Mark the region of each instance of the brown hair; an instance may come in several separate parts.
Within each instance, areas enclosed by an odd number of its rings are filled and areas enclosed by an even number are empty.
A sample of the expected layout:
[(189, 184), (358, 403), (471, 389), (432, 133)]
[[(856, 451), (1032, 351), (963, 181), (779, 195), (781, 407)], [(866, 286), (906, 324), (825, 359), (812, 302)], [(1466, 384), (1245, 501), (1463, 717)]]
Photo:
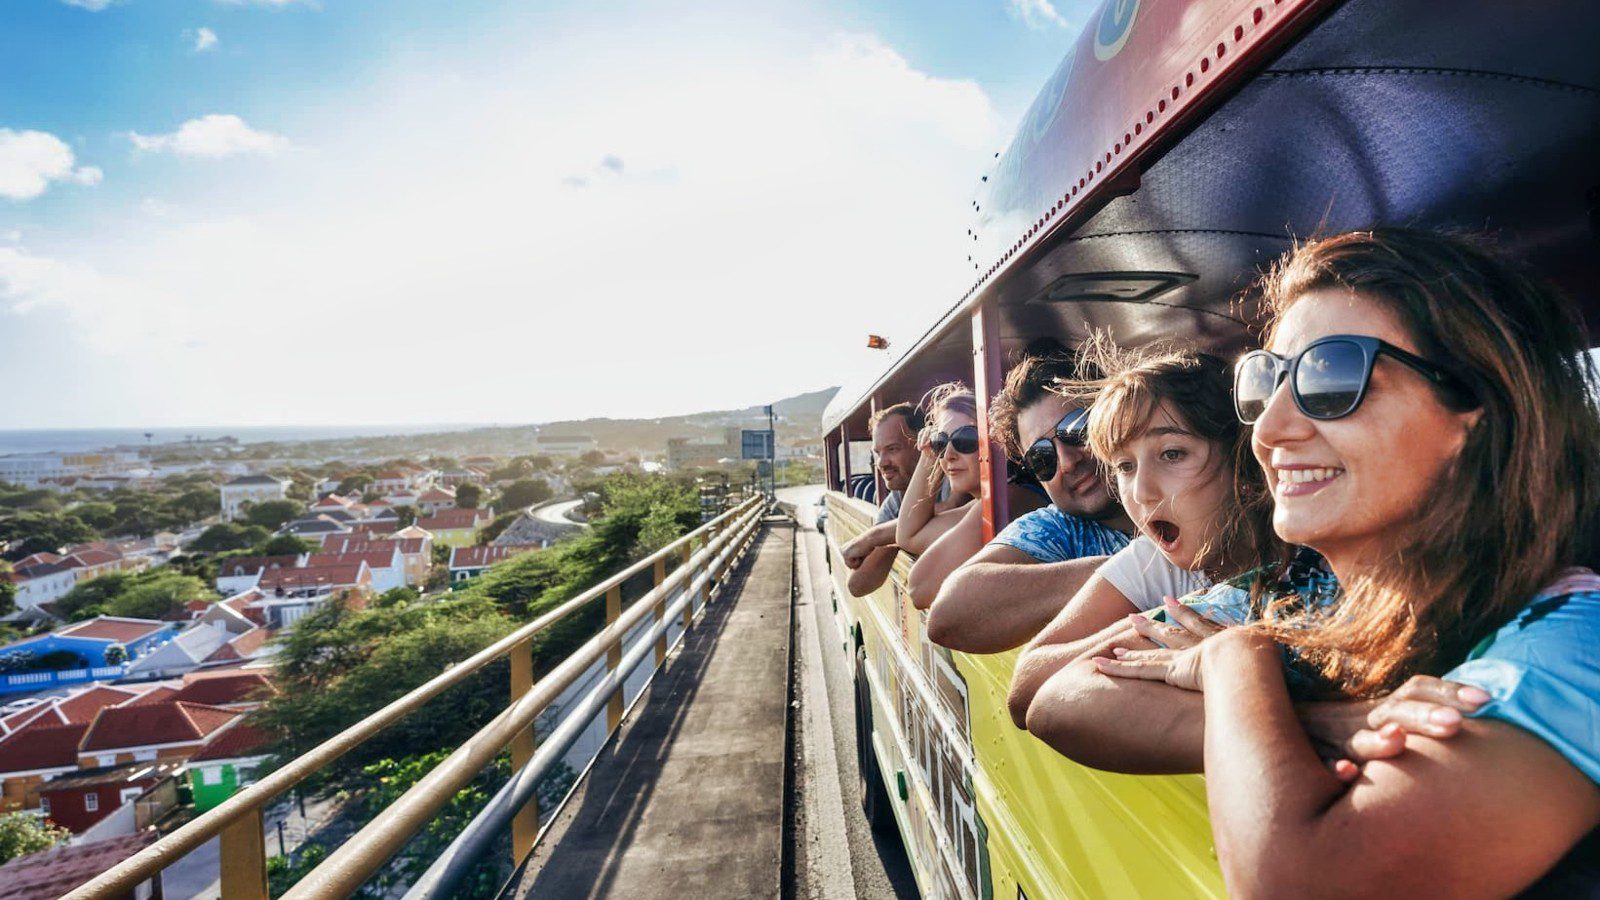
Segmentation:
[(922, 412), (913, 404), (906, 402), (901, 402), (879, 410), (870, 417), (868, 422), (869, 432), (875, 429), (884, 419), (894, 415), (903, 417), (905, 431), (914, 438), (925, 425), (925, 420)]
[(1051, 395), (1056, 381), (1075, 378), (1077, 374), (1077, 361), (1065, 354), (1025, 355), (1006, 375), (1002, 389), (989, 403), (989, 424), (990, 434), (1012, 459), (1020, 459), (1025, 451), (1018, 430), (1018, 418), (1021, 412)]
[(1219, 357), (1164, 343), (1136, 349), (1119, 348), (1104, 332), (1096, 332), (1080, 351), (1086, 367), (1104, 373), (1100, 378), (1058, 382), (1054, 390), (1074, 404), (1091, 408), (1088, 429), (1088, 447), (1102, 463), (1148, 428), (1162, 403), (1167, 404), (1188, 431), (1219, 448), (1210, 463), (1233, 483), (1219, 532), (1204, 543), (1197, 557), (1201, 569), (1216, 579), (1266, 562), (1287, 562), (1288, 549), (1271, 528), (1272, 508), (1263, 473), (1252, 457), (1249, 427), (1238, 422), (1231, 400), (1231, 366)]
[(1466, 238), (1406, 229), (1376, 229), (1309, 241), (1289, 251), (1262, 280), (1260, 288), (1271, 335), (1283, 313), (1308, 292), (1324, 288), (1346, 289), (1385, 307), (1395, 315), (1423, 357), (1445, 364), (1465, 381), (1483, 413), (1469, 429), (1460, 454), (1438, 479), (1431, 508), (1420, 511), (1406, 538), (1372, 571), (1342, 586), (1342, 598), (1310, 628), (1304, 615), (1266, 626), (1282, 644), (1296, 648), (1343, 694), (1361, 696), (1390, 690), (1413, 673), (1440, 674), (1459, 662), (1476, 643), (1506, 623), (1565, 568), (1590, 561), (1596, 536), (1595, 511), (1600, 508), (1600, 415), (1594, 400), (1595, 369), (1586, 349), (1586, 329), (1573, 304)]

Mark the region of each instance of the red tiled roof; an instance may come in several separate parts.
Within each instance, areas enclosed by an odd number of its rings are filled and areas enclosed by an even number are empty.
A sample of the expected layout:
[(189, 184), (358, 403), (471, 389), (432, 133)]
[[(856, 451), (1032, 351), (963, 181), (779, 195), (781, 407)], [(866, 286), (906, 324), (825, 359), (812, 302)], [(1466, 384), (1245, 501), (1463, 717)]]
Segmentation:
[(280, 588), (288, 590), (328, 585), (334, 587), (351, 586), (360, 583), (362, 562), (274, 570), (264, 573), (257, 589), (269, 594)]
[(44, 702), (16, 712), (0, 720), (0, 725), (7, 734), (15, 732), (26, 727), (37, 727), (44, 725), (68, 724), (68, 720), (58, 712), (56, 703)]
[(153, 843), (159, 838), (159, 832), (149, 830), (73, 846), (63, 846), (15, 858), (0, 868), (0, 898), (11, 900), (60, 897), (72, 891)]
[(265, 699), (265, 695), (277, 693), (270, 681), (259, 672), (230, 672), (220, 674), (192, 676), (193, 680), (186, 684), (172, 697), (172, 701), (184, 701), (215, 706), (251, 702)]
[(484, 509), (444, 509), (432, 516), (421, 518), (415, 523), (420, 527), (429, 531), (473, 528), (490, 518), (488, 511)]
[(419, 500), (426, 502), (453, 502), (456, 498), (456, 493), (436, 487), (431, 487), (420, 495)]
[(138, 692), (105, 685), (98, 685), (61, 700), (55, 706), (67, 722), (77, 724), (89, 724), (100, 709), (128, 701), (139, 696)]
[(81, 723), (31, 727), (0, 739), (0, 773), (18, 772), (61, 767), (77, 767), (79, 744), (89, 726)]
[(404, 555), (418, 554), (424, 552), (424, 538), (400, 538), (372, 537), (363, 539), (361, 535), (338, 535), (325, 539), (324, 551), (334, 553), (358, 553), (378, 552), (389, 553), (397, 549)]
[(55, 632), (58, 636), (115, 641), (124, 643), (140, 639), (168, 627), (166, 623), (152, 620), (128, 619), (103, 616), (63, 628)]
[(242, 723), (226, 729), (216, 735), (197, 753), (189, 759), (191, 763), (256, 755), (272, 742), (272, 734), (260, 728), (246, 723)]
[(395, 564), (395, 548), (391, 546), (384, 549), (373, 549), (357, 551), (348, 550), (310, 554), (306, 568), (353, 564), (364, 561), (369, 568), (374, 570), (388, 568)]
[(240, 635), (217, 649), (203, 661), (208, 662), (217, 662), (252, 658), (273, 635), (269, 628), (257, 627)]
[(349, 506), (353, 501), (346, 497), (330, 493), (320, 499), (310, 507), (314, 509), (321, 508), (343, 508)]
[(469, 568), (481, 568), (530, 551), (540, 549), (538, 545), (526, 544), (507, 544), (453, 548), (449, 564), (450, 569)]
[(147, 705), (167, 702), (178, 692), (178, 688), (171, 685), (159, 685), (124, 703), (123, 706)]
[(198, 742), (228, 723), (242, 713), (213, 706), (176, 700), (159, 703), (112, 707), (101, 710), (83, 738), (80, 750), (85, 753), (166, 744)]
[(260, 557), (237, 557), (224, 560), (219, 566), (218, 577), (232, 577), (252, 575), (272, 566), (283, 567), (293, 567), (297, 561), (297, 557), (293, 555), (279, 555)]
[(373, 480), (378, 481), (401, 480), (405, 480), (407, 477), (406, 473), (394, 470), (386, 470), (373, 476)]
[(64, 557), (53, 552), (41, 551), (25, 557), (15, 563), (15, 566), (22, 567), (43, 564), (47, 564), (60, 562)]
[(93, 567), (117, 561), (122, 558), (121, 554), (101, 549), (86, 549), (70, 555), (65, 561), (74, 564), (74, 567)]

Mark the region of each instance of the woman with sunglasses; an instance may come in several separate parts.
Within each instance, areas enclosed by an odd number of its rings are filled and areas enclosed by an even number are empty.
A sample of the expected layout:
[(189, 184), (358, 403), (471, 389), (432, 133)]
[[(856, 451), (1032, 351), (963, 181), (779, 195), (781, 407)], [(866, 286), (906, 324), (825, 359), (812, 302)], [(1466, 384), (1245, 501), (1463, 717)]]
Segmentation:
[[(1317, 549), (1337, 576), (1340, 590), (1313, 602), (1264, 608), (1247, 597), (1213, 598), (1211, 612), (1261, 622), (1216, 633), (1184, 649), (1120, 650), (1096, 663), (1107, 673), (1189, 693), (1201, 703), (1204, 769), (1217, 853), (1231, 893), (1242, 896), (1405, 894), (1502, 897), (1531, 887), (1554, 891), (1553, 882), (1593, 865), (1600, 803), (1600, 577), (1576, 566), (1592, 564), (1600, 499), (1600, 424), (1583, 324), (1573, 307), (1461, 239), (1387, 229), (1317, 240), (1293, 250), (1264, 281), (1271, 319), (1265, 351), (1244, 357), (1236, 370), (1236, 403), (1274, 496), (1274, 526), (1280, 538)], [(1368, 698), (1392, 689), (1414, 673), (1440, 674), (1487, 695), (1448, 741), (1411, 733), (1394, 759), (1369, 762), (1353, 780), (1329, 773), (1296, 717), (1290, 682), (1333, 697)], [(1299, 678), (1285, 679), (1286, 651)]]
[[(1090, 646), (1100, 630), (1125, 618), (1138, 633), (1155, 636), (1153, 621), (1140, 615), (1256, 565), (1258, 560), (1285, 558), (1288, 550), (1273, 534), (1270, 503), (1259, 468), (1251, 461), (1249, 433), (1235, 417), (1230, 395), (1230, 367), (1218, 357), (1187, 350), (1162, 349), (1125, 350), (1099, 333), (1082, 353), (1104, 377), (1094, 380), (1061, 382), (1056, 389), (1072, 407), (1089, 409), (1081, 437), (1108, 472), (1124, 508), (1139, 528), (1140, 536), (1106, 560), (1056, 618), (1028, 646), (1017, 664), (1008, 701), (1014, 720), (1068, 756), (1104, 765), (1121, 754), (1114, 717), (1103, 715), (1119, 701), (1106, 694), (1107, 708), (1094, 701), (1094, 682), (1105, 680), (1085, 665), (1074, 679), (1056, 680), (1035, 718), (1027, 715), (1042, 685)], [(1144, 767), (1123, 757), (1118, 766)]]
[[(896, 545), (913, 554), (922, 554), (936, 541), (960, 523), (971, 501), (981, 491), (977, 457), (979, 443), (974, 394), (961, 382), (948, 382), (929, 391), (921, 405), (927, 410), (927, 425), (917, 437), (919, 455), (902, 501), (896, 528)], [(936, 501), (941, 481), (949, 482), (950, 494), (948, 501)]]

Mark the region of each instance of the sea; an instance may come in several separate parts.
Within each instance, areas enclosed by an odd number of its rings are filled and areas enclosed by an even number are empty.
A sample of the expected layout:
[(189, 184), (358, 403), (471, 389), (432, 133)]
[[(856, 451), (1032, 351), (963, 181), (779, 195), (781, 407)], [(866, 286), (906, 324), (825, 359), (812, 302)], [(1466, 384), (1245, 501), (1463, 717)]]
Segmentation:
[(234, 437), (241, 443), (292, 442), (363, 437), (401, 436), (467, 430), (486, 426), (481, 423), (436, 423), (432, 424), (326, 426), (223, 426), (165, 427), (145, 429), (60, 429), (0, 430), (0, 455), (10, 455), (61, 452), (85, 452), (119, 447), (132, 448)]

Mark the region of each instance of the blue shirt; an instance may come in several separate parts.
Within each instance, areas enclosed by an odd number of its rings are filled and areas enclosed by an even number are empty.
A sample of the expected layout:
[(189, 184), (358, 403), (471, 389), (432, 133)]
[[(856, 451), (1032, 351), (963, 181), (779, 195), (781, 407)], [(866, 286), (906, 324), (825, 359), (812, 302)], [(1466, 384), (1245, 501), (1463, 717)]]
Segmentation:
[[(1445, 680), (1476, 686), (1490, 694), (1492, 700), (1470, 715), (1498, 719), (1528, 731), (1548, 744), (1590, 779), (1600, 784), (1600, 649), (1600, 577), (1585, 569), (1574, 569), (1536, 596), (1508, 623), (1479, 643), (1464, 662), (1442, 676)], [(1240, 625), (1261, 618), (1260, 610), (1252, 608), (1249, 592), (1250, 574), (1217, 585), (1187, 603), (1195, 610), (1221, 624)], [(1268, 597), (1281, 598), (1290, 590), (1315, 607), (1326, 607), (1338, 596), (1337, 582), (1325, 568), (1311, 567), (1304, 553)], [(1292, 693), (1302, 692), (1311, 682), (1287, 659), (1287, 680)]]
[(1092, 521), (1064, 514), (1054, 504), (1027, 513), (1010, 523), (990, 543), (1013, 547), (1043, 563), (1061, 562), (1091, 556), (1109, 556), (1130, 543), (1131, 536)]
[(1461, 664), (1443, 676), (1446, 680), (1478, 686), (1493, 698), (1471, 715), (1505, 721), (1538, 736), (1590, 779), (1600, 784), (1600, 648), (1600, 578), (1585, 570), (1575, 570), (1534, 598), (1514, 619), (1483, 640)]

